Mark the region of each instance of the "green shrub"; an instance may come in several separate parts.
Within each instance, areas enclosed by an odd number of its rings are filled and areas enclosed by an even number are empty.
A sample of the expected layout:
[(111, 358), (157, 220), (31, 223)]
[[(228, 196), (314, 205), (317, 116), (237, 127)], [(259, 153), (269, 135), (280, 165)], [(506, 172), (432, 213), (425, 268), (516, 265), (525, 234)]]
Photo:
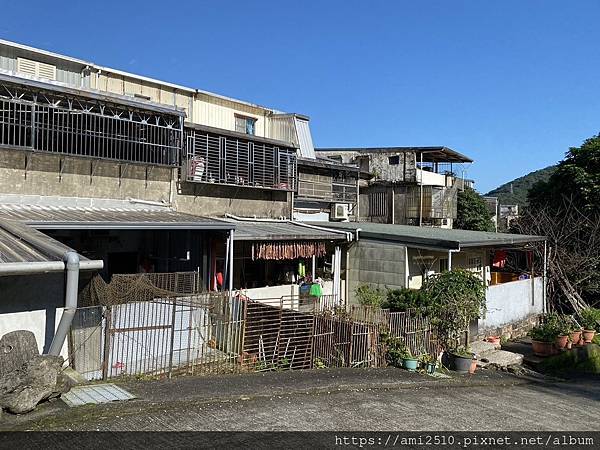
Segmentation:
[(387, 292), (386, 299), (382, 305), (383, 308), (388, 308), (392, 312), (403, 312), (409, 309), (419, 309), (423, 311), (429, 306), (429, 298), (426, 293), (420, 290), (403, 288), (401, 289), (389, 289)]
[(591, 307), (583, 310), (580, 314), (581, 324), (585, 329), (589, 330), (593, 330), (600, 331), (600, 309), (596, 308), (591, 308)]
[(381, 307), (386, 298), (385, 291), (378, 287), (373, 287), (369, 285), (366, 284), (358, 286), (355, 292), (358, 300), (361, 305), (368, 306)]
[(389, 365), (396, 367), (402, 367), (402, 361), (403, 359), (412, 357), (410, 350), (406, 346), (402, 338), (396, 337), (392, 337), (386, 334), (382, 334), (382, 341), (384, 342), (386, 350), (385, 353), (386, 360)]
[(457, 269), (433, 275), (424, 283), (422, 290), (429, 300), (428, 310), (433, 323), (436, 327), (438, 338), (445, 349), (452, 349), (457, 347), (463, 333), (467, 334), (470, 322), (480, 317), (485, 311), (485, 287), (483, 282), (475, 273), (461, 269)]

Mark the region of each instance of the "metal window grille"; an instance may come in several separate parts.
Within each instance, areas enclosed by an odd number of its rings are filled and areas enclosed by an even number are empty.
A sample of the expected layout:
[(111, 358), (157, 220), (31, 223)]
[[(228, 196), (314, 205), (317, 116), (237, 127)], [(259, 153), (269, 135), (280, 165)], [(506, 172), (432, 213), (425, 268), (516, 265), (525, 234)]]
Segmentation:
[(211, 132), (190, 129), (186, 130), (186, 180), (192, 182), (212, 183), (291, 191), (296, 190), (297, 166), (296, 150), (290, 147), (280, 147), (273, 145), (241, 138), (224, 136)]
[(388, 205), (387, 192), (370, 192), (369, 195), (369, 201), (368, 206), (369, 216), (374, 217), (383, 217), (387, 216)]
[(137, 110), (121, 105), (102, 102), (86, 98), (41, 90), (9, 83), (0, 83), (0, 145), (22, 149), (60, 154), (156, 165), (175, 166), (179, 164), (182, 132), (179, 116), (159, 114), (150, 110)]

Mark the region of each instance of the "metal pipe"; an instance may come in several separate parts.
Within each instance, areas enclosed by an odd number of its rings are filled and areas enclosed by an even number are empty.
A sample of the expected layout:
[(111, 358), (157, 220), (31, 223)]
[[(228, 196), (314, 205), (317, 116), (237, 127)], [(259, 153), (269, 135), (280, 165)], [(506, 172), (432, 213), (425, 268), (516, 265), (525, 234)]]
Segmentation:
[(316, 255), (313, 254), (312, 257), (312, 268), (311, 273), (313, 283), (316, 278)]
[(80, 260), (79, 255), (73, 251), (65, 253), (64, 266), (66, 270), (65, 307), (60, 321), (58, 327), (54, 336), (48, 353), (55, 356), (59, 356), (68, 332), (71, 326), (77, 307)]
[(394, 201), (395, 194), (395, 190), (393, 186), (392, 185), (391, 194), (391, 223), (394, 224), (395, 224), (395, 199)]
[(419, 226), (422, 226), (423, 206), (423, 152), (421, 152), (420, 157), (420, 205), (419, 222)]
[(30, 262), (8, 263), (0, 264), (0, 276), (21, 275), (37, 273), (58, 272), (64, 271), (65, 267), (64, 263), (60, 261), (55, 261), (51, 262)]
[(234, 230), (230, 230), (230, 242), (229, 249), (230, 253), (229, 260), (229, 276), (228, 280), (229, 284), (229, 292), (232, 293), (233, 291), (234, 264)]
[(230, 264), (229, 259), (230, 255), (231, 233), (231, 229), (229, 235), (226, 240), (225, 259), (223, 270), (223, 278), (220, 291), (224, 291), (225, 289), (225, 283), (228, 281), (229, 277), (229, 268)]
[(547, 297), (547, 242), (545, 239), (544, 244), (544, 248), (543, 271), (543, 312), (546, 313), (548, 312)]
[(452, 269), (452, 253), (456, 253), (460, 252), (460, 249), (449, 249), (448, 252), (448, 271), (451, 271)]

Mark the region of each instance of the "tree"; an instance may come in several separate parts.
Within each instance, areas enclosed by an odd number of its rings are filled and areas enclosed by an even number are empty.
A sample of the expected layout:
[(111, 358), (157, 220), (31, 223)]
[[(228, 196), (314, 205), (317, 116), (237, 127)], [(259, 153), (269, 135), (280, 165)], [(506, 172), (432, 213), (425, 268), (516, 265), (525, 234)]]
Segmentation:
[(456, 269), (451, 271), (446, 271), (428, 278), (423, 285), (422, 290), (429, 300), (428, 311), (437, 331), (437, 337), (445, 349), (456, 349), (464, 332), (466, 337), (465, 342), (469, 343), (468, 332), (470, 323), (486, 312), (486, 293), (484, 283), (477, 274), (463, 269)]
[(531, 206), (535, 208), (549, 208), (558, 211), (564, 208), (564, 200), (568, 199), (573, 205), (584, 212), (594, 215), (600, 214), (600, 134), (588, 139), (579, 147), (573, 147), (569, 149), (564, 160), (559, 163), (556, 170), (548, 180), (536, 183), (529, 192), (528, 198)]
[(477, 193), (473, 188), (467, 188), (463, 191), (458, 193), (457, 200), (457, 218), (453, 226), (459, 229), (479, 231), (495, 231), (495, 227), (493, 221), (491, 220), (492, 216), (483, 197)]
[[(548, 293), (551, 304), (555, 309), (580, 312), (590, 304), (598, 304), (600, 292), (600, 134), (584, 141), (580, 147), (572, 147), (566, 154), (564, 160), (559, 163), (556, 170), (546, 182), (540, 182), (533, 186), (529, 193), (529, 206), (523, 215), (515, 225), (515, 231), (525, 234), (543, 235), (547, 237), (548, 255)], [(544, 248), (537, 247), (540, 262)]]

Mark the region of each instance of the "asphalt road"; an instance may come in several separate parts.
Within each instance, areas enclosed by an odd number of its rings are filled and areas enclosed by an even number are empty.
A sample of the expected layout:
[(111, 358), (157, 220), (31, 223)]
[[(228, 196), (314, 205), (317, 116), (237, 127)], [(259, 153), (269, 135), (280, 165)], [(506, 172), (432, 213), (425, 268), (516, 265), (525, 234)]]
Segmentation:
[(597, 379), (562, 382), (534, 380), (493, 373), (447, 380), (438, 380), (393, 369), (290, 372), (277, 374), (186, 378), (169, 381), (123, 383), (124, 387), (139, 396), (138, 400), (105, 405), (68, 408), (59, 401), (44, 406), (33, 415), (4, 422), (3, 429), (56, 430), (149, 430), (188, 431), (205, 430), (215, 431), (324, 430), (454, 430), (579, 430), (583, 431), (600, 430), (600, 384)]

